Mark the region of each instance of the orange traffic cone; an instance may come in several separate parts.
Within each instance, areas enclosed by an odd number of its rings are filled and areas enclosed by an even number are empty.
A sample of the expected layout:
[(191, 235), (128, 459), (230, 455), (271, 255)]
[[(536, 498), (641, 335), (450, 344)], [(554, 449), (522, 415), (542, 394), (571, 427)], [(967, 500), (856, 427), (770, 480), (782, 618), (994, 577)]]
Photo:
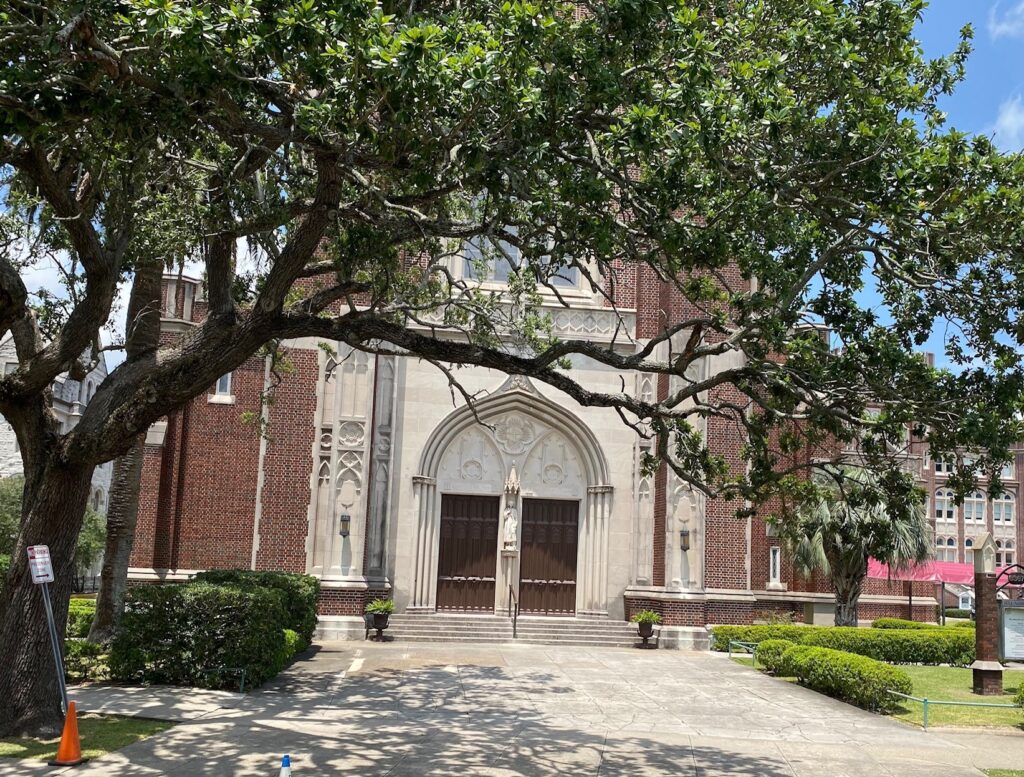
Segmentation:
[(73, 766), (83, 763), (88, 759), (82, 758), (77, 722), (75, 701), (69, 703), (62, 735), (57, 755), (54, 760), (48, 761), (49, 765)]

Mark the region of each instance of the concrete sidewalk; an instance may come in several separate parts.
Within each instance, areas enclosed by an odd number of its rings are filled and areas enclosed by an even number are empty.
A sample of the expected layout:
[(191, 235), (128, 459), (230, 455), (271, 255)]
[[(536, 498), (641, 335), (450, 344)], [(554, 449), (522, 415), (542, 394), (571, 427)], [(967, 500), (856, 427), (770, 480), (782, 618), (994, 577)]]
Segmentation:
[[(143, 775), (276, 775), (281, 755), (291, 754), (294, 775), (447, 775), (507, 777), (534, 775), (729, 775), (957, 777), (980, 774), (979, 768), (1024, 768), (1024, 733), (926, 732), (860, 710), (705, 653), (547, 647), (534, 645), (462, 645), (335, 643), (320, 646), (270, 684), (248, 695), (168, 689), (81, 687), (71, 692), (81, 709), (182, 721), (172, 729), (77, 769), (49, 771), (92, 777)], [(23, 762), (0, 762), (0, 775), (25, 774)]]

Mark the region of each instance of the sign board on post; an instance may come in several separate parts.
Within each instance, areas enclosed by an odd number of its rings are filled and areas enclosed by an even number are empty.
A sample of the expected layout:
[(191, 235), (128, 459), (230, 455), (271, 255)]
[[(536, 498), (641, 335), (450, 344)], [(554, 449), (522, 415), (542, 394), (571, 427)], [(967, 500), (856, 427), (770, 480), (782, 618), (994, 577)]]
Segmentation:
[(1024, 661), (1024, 600), (1000, 600), (1000, 652), (1002, 661)]
[(27, 550), (32, 581), (34, 584), (49, 583), (54, 582), (53, 572), (48, 545), (37, 545), (35, 546), (30, 546)]
[(41, 585), (41, 589), (49, 630), (63, 712), (67, 714), (68, 702), (64, 674), (63, 657), (56, 627), (49, 591), (48, 584), (54, 582), (54, 578), (49, 549), (46, 544), (27, 547), (27, 552), (32, 582)]

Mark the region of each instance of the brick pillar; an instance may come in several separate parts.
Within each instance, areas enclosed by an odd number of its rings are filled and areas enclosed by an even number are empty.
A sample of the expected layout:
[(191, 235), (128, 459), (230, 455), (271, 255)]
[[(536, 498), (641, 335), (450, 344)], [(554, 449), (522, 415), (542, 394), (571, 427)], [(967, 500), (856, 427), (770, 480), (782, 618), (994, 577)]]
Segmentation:
[[(972, 664), (973, 678), (973, 692), (980, 695), (998, 695), (1003, 693), (1003, 666), (999, 663), (998, 646), (998, 624), (999, 620), (994, 565), (984, 564), (976, 555), (975, 582), (976, 610), (976, 661)], [(983, 554), (985, 546), (992, 543), (989, 534), (979, 549), (974, 550), (976, 554)]]

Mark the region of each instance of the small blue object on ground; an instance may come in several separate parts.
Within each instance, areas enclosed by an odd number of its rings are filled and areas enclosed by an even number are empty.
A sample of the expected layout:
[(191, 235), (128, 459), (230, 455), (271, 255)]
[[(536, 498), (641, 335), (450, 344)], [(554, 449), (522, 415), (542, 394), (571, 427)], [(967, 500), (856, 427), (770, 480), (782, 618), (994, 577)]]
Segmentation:
[(285, 754), (283, 757), (279, 777), (291, 777), (291, 772), (290, 755)]

